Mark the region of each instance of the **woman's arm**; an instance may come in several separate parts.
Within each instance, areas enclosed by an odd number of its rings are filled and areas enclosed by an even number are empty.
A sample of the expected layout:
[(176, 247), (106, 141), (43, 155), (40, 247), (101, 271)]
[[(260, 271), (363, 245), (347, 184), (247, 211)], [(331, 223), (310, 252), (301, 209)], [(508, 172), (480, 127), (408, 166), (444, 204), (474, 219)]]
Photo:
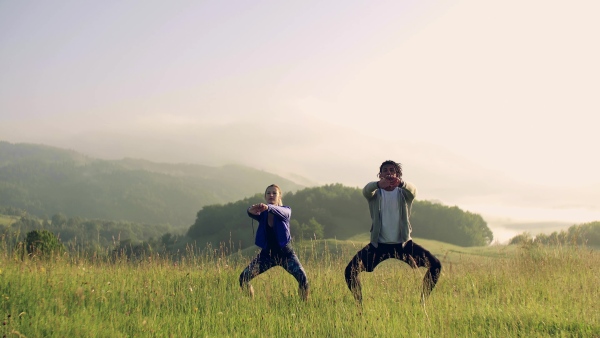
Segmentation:
[(268, 212), (270, 212), (287, 222), (289, 222), (289, 221), (291, 217), (291, 208), (286, 206), (278, 206), (270, 204), (268, 206)]
[(257, 220), (261, 220), (260, 219), (259, 215), (264, 211), (268, 210), (268, 206), (267, 205), (263, 203), (258, 203), (260, 204), (255, 204), (248, 208), (247, 211), (248, 215), (252, 218)]
[(247, 210), (247, 212), (248, 216), (254, 219), (259, 221), (260, 219), (259, 215), (257, 215), (254, 213), (253, 213), (250, 211), (251, 207), (250, 206)]

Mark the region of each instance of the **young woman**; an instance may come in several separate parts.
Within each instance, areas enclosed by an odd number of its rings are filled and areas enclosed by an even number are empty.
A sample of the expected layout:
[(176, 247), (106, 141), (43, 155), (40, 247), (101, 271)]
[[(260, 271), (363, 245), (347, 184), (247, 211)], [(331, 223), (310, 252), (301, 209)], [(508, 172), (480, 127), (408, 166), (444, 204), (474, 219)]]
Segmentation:
[(308, 300), (309, 287), (306, 274), (300, 262), (291, 245), (290, 224), (291, 208), (287, 206), (282, 206), (282, 195), (280, 187), (273, 184), (267, 187), (264, 197), (266, 203), (255, 204), (249, 207), (247, 211), (248, 215), (259, 222), (258, 228), (256, 233), (255, 244), (262, 249), (259, 253), (242, 272), (239, 278), (241, 288), (249, 293), (251, 297), (254, 297), (254, 290), (250, 282), (250, 280), (274, 266), (281, 266), (297, 280), (299, 285), (299, 295), (304, 300)]

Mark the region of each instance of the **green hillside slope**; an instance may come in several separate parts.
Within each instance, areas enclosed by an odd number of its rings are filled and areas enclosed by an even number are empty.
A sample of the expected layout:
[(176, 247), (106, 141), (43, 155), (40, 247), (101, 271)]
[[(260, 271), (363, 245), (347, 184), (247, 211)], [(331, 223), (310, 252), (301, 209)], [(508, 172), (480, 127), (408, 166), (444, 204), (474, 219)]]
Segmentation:
[(11, 206), (26, 210), (32, 214), (48, 217), (57, 213), (88, 218), (119, 220), (156, 224), (168, 223), (177, 226), (186, 227), (193, 223), (197, 212), (205, 205), (227, 203), (260, 193), (268, 184), (277, 183), (287, 191), (294, 191), (304, 187), (289, 180), (273, 174), (243, 166), (231, 165), (217, 167), (189, 164), (164, 164), (141, 160), (127, 159), (113, 161), (94, 159), (72, 151), (40, 145), (0, 142), (0, 206)]

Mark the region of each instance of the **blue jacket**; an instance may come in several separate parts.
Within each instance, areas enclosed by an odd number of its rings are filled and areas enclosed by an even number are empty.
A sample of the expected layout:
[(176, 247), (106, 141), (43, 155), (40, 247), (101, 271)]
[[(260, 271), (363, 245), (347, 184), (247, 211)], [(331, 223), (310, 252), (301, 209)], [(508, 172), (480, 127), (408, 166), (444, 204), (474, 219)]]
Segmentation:
[(266, 228), (268, 225), (268, 213), (272, 213), (274, 215), (273, 219), (274, 223), (273, 225), (279, 246), (284, 247), (291, 241), (290, 226), (289, 222), (291, 217), (291, 208), (287, 206), (279, 206), (268, 204), (268, 209), (259, 215), (252, 214), (247, 210), (248, 215), (259, 222), (258, 228), (256, 233), (255, 244), (263, 249), (267, 249)]

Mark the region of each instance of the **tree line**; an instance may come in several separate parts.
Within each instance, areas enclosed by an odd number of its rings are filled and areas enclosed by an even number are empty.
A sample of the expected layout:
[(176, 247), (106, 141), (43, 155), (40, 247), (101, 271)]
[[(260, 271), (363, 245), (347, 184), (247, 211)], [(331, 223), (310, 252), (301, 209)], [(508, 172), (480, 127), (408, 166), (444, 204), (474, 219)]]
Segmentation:
[[(13, 215), (15, 221), (9, 225), (0, 223), (0, 235), (12, 238), (14, 242), (24, 241), (27, 233), (38, 230), (46, 230), (56, 235), (67, 249), (98, 253), (110, 250), (123, 253), (129, 256), (138, 256), (147, 251), (182, 254), (190, 244), (197, 248), (216, 247), (225, 243), (235, 250), (248, 248), (254, 245), (254, 236), (258, 224), (247, 216), (246, 210), (250, 205), (264, 201), (262, 192), (232, 203), (207, 205), (197, 212), (195, 221), (185, 233), (167, 224), (159, 225), (132, 222), (82, 218), (78, 216), (70, 217), (60, 213), (40, 218), (30, 215), (25, 210), (13, 207), (0, 207), (0, 214)], [(342, 240), (370, 231), (370, 218), (367, 205), (360, 189), (335, 184), (309, 188), (284, 194), (284, 204), (292, 206), (291, 232), (295, 241), (334, 238)], [(413, 203), (411, 222), (414, 237), (438, 240), (462, 246), (479, 246), (489, 244), (493, 239), (493, 234), (481, 216), (442, 204), (418, 200)]]
[[(338, 184), (332, 184), (319, 187), (308, 188), (283, 195), (284, 205), (292, 206), (292, 219), (290, 223), (292, 235), (295, 239), (316, 238), (314, 239), (330, 238), (345, 239), (370, 231), (370, 216), (361, 189), (348, 187)], [(462, 246), (478, 246), (490, 244), (493, 239), (493, 233), (480, 215), (464, 211), (455, 206), (451, 207), (437, 203), (416, 200), (413, 204), (411, 221), (414, 237), (438, 240)], [(249, 206), (264, 201), (262, 194), (257, 195), (233, 203), (206, 206), (199, 211), (195, 223), (188, 229), (187, 236), (195, 240), (213, 243), (231, 242), (242, 248), (250, 246), (254, 243), (252, 227), (257, 227), (247, 215), (246, 210)]]
[(513, 237), (509, 240), (509, 244), (517, 244), (521, 245), (528, 244), (551, 245), (583, 245), (600, 247), (600, 221), (572, 225), (567, 230), (555, 231), (548, 235), (548, 234), (541, 233), (534, 236), (530, 232), (525, 232)]
[[(225, 243), (235, 250), (244, 249), (252, 246), (257, 225), (245, 212), (249, 206), (263, 201), (263, 194), (259, 193), (251, 197), (227, 204), (214, 204), (203, 207), (197, 213), (195, 221), (184, 234), (169, 225), (156, 225), (130, 222), (70, 217), (58, 212), (49, 218), (39, 218), (31, 215), (25, 210), (10, 206), (0, 207), (0, 215), (9, 215), (13, 222), (0, 222), (0, 236), (15, 248), (22, 243), (37, 243), (49, 241), (49, 245), (40, 245), (41, 248), (56, 247), (65, 248), (70, 251), (84, 251), (96, 254), (120, 254), (131, 258), (141, 257), (150, 251), (182, 256), (192, 244), (195, 248), (216, 247)], [(291, 232), (294, 240), (336, 238), (342, 240), (368, 232), (370, 228), (370, 219), (366, 202), (360, 189), (337, 184), (308, 188), (284, 195), (284, 204), (292, 206)], [(493, 234), (481, 216), (461, 209), (455, 206), (447, 206), (429, 201), (416, 200), (413, 204), (411, 221), (413, 228), (413, 237), (437, 240), (462, 246), (482, 246), (492, 242)], [(508, 244), (573, 245), (600, 246), (600, 221), (570, 226), (569, 230), (534, 236), (526, 232), (512, 238)], [(53, 234), (60, 242), (59, 247), (49, 234)]]
[(158, 247), (157, 243), (164, 237), (170, 238), (178, 235), (171, 235), (177, 231), (169, 225), (155, 225), (131, 222), (94, 219), (87, 219), (79, 217), (68, 217), (61, 213), (56, 214), (49, 218), (40, 218), (30, 215), (24, 210), (12, 207), (0, 207), (0, 214), (13, 216), (15, 220), (9, 224), (0, 224), (0, 235), (13, 246), (26, 241), (27, 236), (36, 231), (46, 231), (52, 233), (68, 250), (95, 253), (104, 252), (108, 249), (138, 245), (145, 242), (153, 242), (153, 247)]

